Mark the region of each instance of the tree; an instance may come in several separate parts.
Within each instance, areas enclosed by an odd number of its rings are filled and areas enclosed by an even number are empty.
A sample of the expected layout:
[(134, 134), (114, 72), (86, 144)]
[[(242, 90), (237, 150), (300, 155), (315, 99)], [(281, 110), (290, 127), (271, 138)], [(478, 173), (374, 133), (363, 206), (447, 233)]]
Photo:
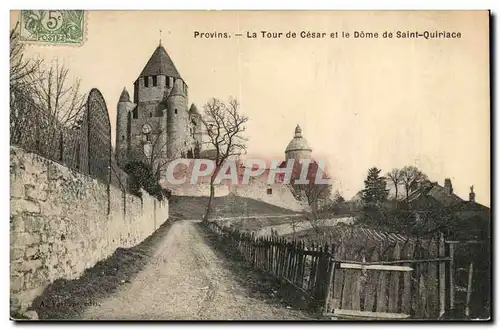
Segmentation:
[(84, 112), (86, 96), (80, 92), (80, 81), (71, 82), (68, 75), (69, 71), (64, 65), (54, 62), (47, 68), (42, 68), (42, 60), (28, 59), (24, 56), (25, 45), (19, 42), (18, 23), (10, 34), (10, 120), (11, 142), (36, 151), (49, 158), (56, 157), (59, 153), (58, 148), (65, 134), (71, 131), (77, 120), (81, 118)]
[(233, 157), (239, 156), (246, 151), (246, 139), (242, 134), (246, 129), (245, 125), (248, 121), (248, 117), (240, 113), (238, 100), (231, 99), (227, 105), (223, 102), (214, 98), (205, 104), (204, 109), (204, 114), (201, 119), (208, 138), (208, 144), (212, 146), (215, 150), (214, 161), (215, 168), (210, 179), (210, 195), (205, 215), (203, 220), (208, 222), (208, 217), (212, 209), (212, 203), (215, 192), (214, 185), (214, 181), (224, 162)]
[[(163, 172), (165, 171), (169, 163), (178, 158), (185, 158), (189, 150), (194, 143), (194, 138), (191, 136), (187, 137), (184, 144), (180, 145), (168, 140), (166, 130), (161, 129), (151, 133), (149, 141), (146, 140), (142, 142), (142, 147), (134, 149), (132, 154), (130, 155), (132, 159), (140, 160), (148, 167), (150, 172), (157, 181), (159, 181)], [(173, 156), (167, 158), (167, 149), (175, 148), (175, 150), (171, 150)], [(122, 150), (119, 157), (126, 158), (123, 153), (126, 153), (126, 150)]]
[(19, 41), (19, 22), (17, 22), (15, 27), (10, 32), (10, 129), (11, 143), (27, 145), (30, 141), (28, 133), (37, 124), (36, 120), (38, 112), (37, 107), (33, 98), (33, 89), (36, 82), (39, 77), (40, 66), (43, 60), (26, 58), (24, 55), (25, 45)]
[(131, 161), (125, 165), (125, 170), (129, 175), (131, 191), (133, 193), (140, 196), (140, 190), (141, 188), (148, 192), (151, 195), (156, 197), (157, 199), (162, 200), (166, 197), (169, 198), (168, 193), (166, 189), (163, 189), (156, 179), (148, 166), (142, 162), (138, 161)]
[(406, 199), (407, 201), (409, 196), (410, 190), (412, 183), (422, 180), (426, 180), (428, 179), (427, 175), (426, 175), (417, 168), (414, 166), (405, 166), (401, 171), (401, 182), (402, 182), (405, 189)]
[(344, 198), (340, 193), (338, 190), (335, 192), (334, 199), (333, 197), (334, 202), (338, 204), (343, 203), (345, 203), (345, 199)]
[(362, 192), (362, 197), (364, 204), (372, 204), (378, 205), (386, 199), (389, 191), (386, 187), (386, 181), (384, 177), (379, 176), (381, 170), (375, 167), (369, 169), (367, 179), (363, 182), (365, 182), (365, 188)]
[(402, 182), (402, 171), (399, 169), (395, 168), (386, 174), (386, 177), (390, 180), (393, 185), (395, 189), (395, 198), (397, 201), (398, 197), (398, 190), (399, 186)]
[(47, 113), (47, 120), (57, 122), (66, 127), (73, 125), (77, 119), (81, 116), (85, 106), (86, 99), (86, 95), (80, 91), (80, 78), (73, 82), (69, 81), (69, 69), (55, 60), (48, 68), (41, 70), (41, 78), (36, 81), (34, 92), (34, 97), (41, 110)]
[(321, 179), (330, 180), (330, 177), (320, 169), (319, 165), (314, 160), (308, 164), (308, 169), (306, 177), (309, 183), (298, 183), (302, 169), (302, 164), (295, 162), (290, 180), (293, 193), (296, 199), (301, 200), (305, 199), (307, 203), (311, 208), (312, 219), (317, 221), (318, 215), (318, 205), (320, 201), (328, 199), (331, 195), (332, 188), (332, 184), (322, 184), (316, 183), (316, 176), (319, 174), (323, 176)]

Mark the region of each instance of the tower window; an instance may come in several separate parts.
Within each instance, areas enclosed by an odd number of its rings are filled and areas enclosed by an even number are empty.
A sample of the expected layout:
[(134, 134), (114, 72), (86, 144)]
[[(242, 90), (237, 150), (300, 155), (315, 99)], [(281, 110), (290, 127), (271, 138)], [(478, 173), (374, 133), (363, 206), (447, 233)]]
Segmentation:
[(123, 134), (122, 136), (122, 140), (125, 140), (125, 136)]
[(170, 78), (171, 79), (170, 77), (166, 77), (166, 86), (167, 88), (171, 88), (171, 82)]
[(149, 87), (149, 77), (147, 76), (145, 77), (144, 78), (144, 87)]
[(150, 111), (149, 116), (150, 117), (152, 117), (152, 113)]
[(138, 117), (138, 110), (136, 107), (133, 111), (133, 119), (137, 119)]
[(150, 134), (146, 134), (146, 141), (150, 142), (151, 139)]
[(174, 113), (177, 114), (177, 109), (176, 110), (175, 108)]
[(157, 86), (157, 76), (152, 76), (153, 86)]
[(272, 194), (272, 188), (267, 188), (267, 194), (270, 195)]

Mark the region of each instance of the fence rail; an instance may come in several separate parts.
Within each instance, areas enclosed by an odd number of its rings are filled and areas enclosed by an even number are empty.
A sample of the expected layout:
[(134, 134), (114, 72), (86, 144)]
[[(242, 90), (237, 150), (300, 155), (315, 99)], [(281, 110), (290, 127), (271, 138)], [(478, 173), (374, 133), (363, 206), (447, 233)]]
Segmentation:
[(442, 235), (428, 240), (409, 240), (404, 243), (398, 242), (389, 247), (385, 246), (369, 250), (352, 249), (348, 242), (320, 245), (306, 244), (302, 241), (289, 241), (279, 237), (258, 237), (250, 233), (243, 233), (228, 227), (224, 227), (212, 221), (206, 225), (228, 249), (234, 249), (240, 252), (244, 259), (255, 267), (286, 281), (307, 294), (315, 303), (315, 307), (322, 311), (324, 315), (342, 317), (391, 318), (438, 319), (453, 305), (453, 292), (450, 288), (450, 264), (453, 259)]

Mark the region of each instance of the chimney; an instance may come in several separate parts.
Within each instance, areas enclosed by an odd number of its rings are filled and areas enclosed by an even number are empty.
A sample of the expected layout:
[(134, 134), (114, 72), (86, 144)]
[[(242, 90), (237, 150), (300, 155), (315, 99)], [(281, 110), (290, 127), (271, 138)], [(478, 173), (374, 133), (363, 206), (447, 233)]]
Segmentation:
[(474, 186), (472, 186), (470, 187), (469, 200), (471, 202), (475, 202), (475, 194), (473, 190), (474, 188)]
[(444, 182), (444, 188), (445, 192), (447, 195), (451, 195), (453, 193), (452, 182), (451, 184), (451, 179), (447, 178), (446, 178)]

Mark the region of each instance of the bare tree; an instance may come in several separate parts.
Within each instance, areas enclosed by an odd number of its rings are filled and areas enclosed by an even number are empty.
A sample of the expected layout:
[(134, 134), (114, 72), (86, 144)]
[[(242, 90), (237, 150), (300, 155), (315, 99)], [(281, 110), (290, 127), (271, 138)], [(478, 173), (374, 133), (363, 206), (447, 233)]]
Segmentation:
[(386, 176), (393, 185), (395, 189), (395, 198), (397, 201), (398, 197), (398, 189), (402, 182), (402, 170), (395, 168), (386, 174)]
[(312, 216), (313, 220), (317, 220), (318, 216), (318, 206), (319, 202), (327, 199), (331, 196), (332, 188), (332, 184), (322, 184), (316, 183), (316, 178), (317, 174), (323, 175), (322, 179), (330, 180), (329, 176), (321, 170), (319, 170), (319, 165), (315, 162), (310, 162), (306, 178), (309, 183), (297, 183), (302, 169), (302, 165), (295, 163), (292, 173), (291, 182), (292, 191), (298, 200), (305, 200), (311, 209)]
[(412, 183), (416, 182), (417, 181), (424, 180), (428, 179), (427, 175), (422, 172), (417, 168), (414, 166), (405, 166), (401, 171), (401, 181), (405, 189), (406, 196), (406, 200), (408, 200), (410, 187)]
[(48, 68), (41, 71), (41, 79), (37, 80), (34, 91), (36, 103), (48, 114), (47, 118), (64, 126), (72, 126), (81, 114), (84, 108), (86, 99), (86, 95), (80, 92), (80, 81), (78, 78), (74, 83), (70, 82), (68, 77), (69, 69), (56, 61)]
[(240, 155), (246, 151), (246, 143), (247, 139), (243, 137), (242, 133), (247, 129), (245, 125), (248, 121), (248, 117), (240, 113), (238, 100), (231, 99), (227, 105), (223, 102), (213, 97), (204, 107), (204, 115), (201, 120), (205, 128), (208, 139), (208, 144), (212, 146), (215, 150), (215, 169), (210, 179), (210, 195), (205, 215), (203, 220), (208, 222), (208, 217), (212, 210), (212, 203), (215, 192), (214, 189), (214, 181), (221, 167), (226, 160)]
[(11, 91), (21, 92), (27, 88), (32, 87), (33, 81), (37, 78), (37, 74), (42, 63), (42, 59), (32, 59), (24, 57), (25, 45), (19, 41), (19, 30), (18, 32), (19, 22), (17, 22), (14, 28), (10, 32), (10, 85)]
[[(132, 158), (142, 161), (149, 169), (156, 180), (159, 181), (163, 172), (173, 160), (180, 158), (185, 158), (188, 152), (194, 144), (194, 137), (189, 136), (185, 139), (183, 144), (177, 144), (167, 139), (167, 130), (160, 129), (148, 136), (147, 139), (142, 142), (142, 148), (135, 148), (132, 153)], [(167, 158), (167, 150), (170, 149), (173, 156)], [(118, 157), (128, 158), (122, 153), (127, 152), (122, 150)]]
[(50, 158), (55, 157), (60, 158), (59, 146), (63, 143), (63, 135), (69, 132), (76, 122), (82, 115), (85, 104), (85, 95), (80, 92), (80, 84), (78, 80), (74, 83), (69, 80), (68, 74), (69, 70), (62, 65), (56, 63), (47, 68), (42, 68), (42, 60), (25, 58), (25, 45), (19, 41), (18, 23), (10, 34), (10, 126), (12, 142), (37, 151)]
[(33, 97), (33, 89), (36, 82), (40, 77), (39, 73), (42, 60), (26, 58), (24, 54), (25, 48), (25, 44), (21, 43), (19, 39), (19, 22), (17, 22), (15, 27), (10, 32), (10, 125), (11, 143), (20, 144), (26, 144), (29, 137), (26, 133), (36, 124), (37, 110)]

